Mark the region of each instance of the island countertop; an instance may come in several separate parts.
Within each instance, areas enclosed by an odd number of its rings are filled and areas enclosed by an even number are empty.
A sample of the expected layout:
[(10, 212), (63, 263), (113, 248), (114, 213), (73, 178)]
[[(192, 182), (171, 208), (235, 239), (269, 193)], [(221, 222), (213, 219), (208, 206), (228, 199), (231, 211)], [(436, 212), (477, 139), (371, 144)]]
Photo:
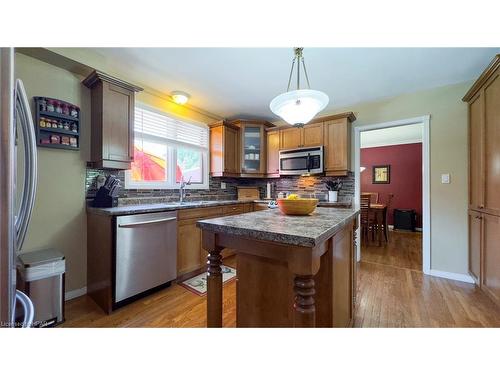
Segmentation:
[(312, 214), (305, 216), (292, 216), (283, 214), (279, 209), (272, 209), (224, 217), (200, 220), (197, 225), (203, 230), (239, 236), (250, 239), (263, 240), (298, 246), (314, 247), (325, 241), (351, 221), (355, 216), (359, 214), (359, 210), (350, 208), (326, 208), (318, 207)]

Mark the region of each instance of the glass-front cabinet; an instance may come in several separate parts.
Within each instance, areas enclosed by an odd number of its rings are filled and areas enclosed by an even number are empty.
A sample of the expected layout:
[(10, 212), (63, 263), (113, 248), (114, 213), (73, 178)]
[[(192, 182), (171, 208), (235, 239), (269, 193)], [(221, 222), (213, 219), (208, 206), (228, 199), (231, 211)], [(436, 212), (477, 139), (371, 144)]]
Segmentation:
[(274, 127), (274, 125), (265, 121), (249, 120), (235, 120), (231, 122), (240, 128), (240, 154), (241, 176), (254, 177), (263, 177), (267, 174), (266, 130), (267, 128)]
[(263, 149), (263, 130), (262, 126), (256, 125), (244, 125), (242, 128), (242, 146), (243, 144), (242, 171), (245, 173), (261, 173), (262, 160), (264, 156)]

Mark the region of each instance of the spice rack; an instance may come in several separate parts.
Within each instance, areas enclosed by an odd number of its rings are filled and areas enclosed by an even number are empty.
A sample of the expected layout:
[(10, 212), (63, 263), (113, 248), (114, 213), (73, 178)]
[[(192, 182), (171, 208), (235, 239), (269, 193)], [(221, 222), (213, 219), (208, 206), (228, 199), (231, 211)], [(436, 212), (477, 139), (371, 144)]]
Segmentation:
[(80, 146), (80, 107), (58, 99), (43, 97), (34, 97), (36, 110), (35, 123), (37, 138), (37, 146), (42, 147), (71, 150), (79, 150)]

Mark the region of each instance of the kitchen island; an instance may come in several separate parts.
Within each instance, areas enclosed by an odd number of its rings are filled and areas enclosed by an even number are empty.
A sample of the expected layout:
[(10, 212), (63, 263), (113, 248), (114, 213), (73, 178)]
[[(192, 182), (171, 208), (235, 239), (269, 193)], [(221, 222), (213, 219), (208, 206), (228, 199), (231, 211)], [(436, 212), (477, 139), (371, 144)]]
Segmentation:
[(318, 208), (309, 216), (286, 216), (277, 209), (254, 212), (244, 214), (197, 221), (202, 231), (202, 246), (208, 253), (207, 327), (222, 327), (222, 262), (221, 251), (225, 248), (230, 248), (237, 253), (237, 327), (347, 327), (352, 325), (356, 286), (355, 239), (358, 211), (353, 209), (327, 208)]

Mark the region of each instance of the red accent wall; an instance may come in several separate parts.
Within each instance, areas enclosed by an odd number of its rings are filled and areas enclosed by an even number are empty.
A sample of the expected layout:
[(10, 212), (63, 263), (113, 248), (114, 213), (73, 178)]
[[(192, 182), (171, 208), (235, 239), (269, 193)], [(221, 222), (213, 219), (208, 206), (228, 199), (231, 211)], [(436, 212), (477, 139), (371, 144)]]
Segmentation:
[[(366, 168), (361, 174), (361, 192), (379, 192), (379, 202), (383, 203), (387, 202), (388, 194), (393, 193), (394, 195), (388, 215), (388, 223), (393, 224), (393, 208), (408, 209), (415, 209), (417, 213), (417, 227), (422, 227), (422, 144), (419, 143), (368, 148), (361, 149), (361, 166)], [(372, 184), (373, 165), (390, 165), (390, 184)]]

